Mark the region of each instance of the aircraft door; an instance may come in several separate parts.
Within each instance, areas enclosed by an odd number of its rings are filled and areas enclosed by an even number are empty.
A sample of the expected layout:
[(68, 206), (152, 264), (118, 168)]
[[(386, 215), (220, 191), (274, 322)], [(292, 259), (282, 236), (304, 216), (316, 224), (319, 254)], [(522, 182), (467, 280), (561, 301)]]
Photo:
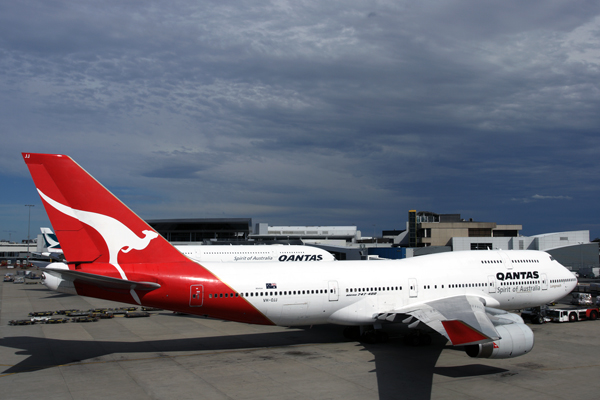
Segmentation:
[(328, 284), (328, 291), (329, 301), (338, 301), (339, 297), (338, 281), (329, 281)]
[(418, 290), (417, 279), (413, 278), (409, 278), (409, 297), (414, 298), (416, 298), (418, 295)]
[(201, 307), (203, 304), (203, 285), (191, 285), (190, 288), (190, 301), (189, 303), (190, 307)]
[(504, 264), (507, 269), (512, 270), (513, 266), (512, 261), (508, 256), (509, 255), (505, 254), (502, 250), (498, 253), (501, 255)]
[(488, 293), (495, 293), (496, 291), (496, 281), (494, 276), (493, 275), (489, 275), (491, 276), (488, 276)]
[(548, 288), (548, 279), (546, 274), (541, 274), (541, 286), (542, 290), (547, 290)]

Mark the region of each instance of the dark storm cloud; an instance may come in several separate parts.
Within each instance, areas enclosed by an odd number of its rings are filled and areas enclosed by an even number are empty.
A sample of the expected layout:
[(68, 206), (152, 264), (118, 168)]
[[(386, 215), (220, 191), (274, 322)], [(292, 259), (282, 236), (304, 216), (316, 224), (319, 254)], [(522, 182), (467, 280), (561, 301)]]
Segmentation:
[[(539, 233), (539, 221), (571, 207), (580, 213), (553, 230), (584, 229), (590, 215), (599, 216), (589, 201), (599, 192), (596, 183), (600, 90), (599, 2), (511, 1), (481, 3), (476, 1), (396, 2), (200, 2), (68, 2), (56, 0), (0, 3), (0, 117), (9, 140), (0, 164), (4, 171), (28, 179), (18, 151), (67, 153), (108, 186), (138, 188), (145, 196), (128, 195), (146, 217), (242, 216), (277, 224), (350, 224), (402, 228), (410, 208), (467, 213), (466, 217), (523, 223), (526, 234)], [(535, 214), (528, 207), (552, 203), (547, 215)]]

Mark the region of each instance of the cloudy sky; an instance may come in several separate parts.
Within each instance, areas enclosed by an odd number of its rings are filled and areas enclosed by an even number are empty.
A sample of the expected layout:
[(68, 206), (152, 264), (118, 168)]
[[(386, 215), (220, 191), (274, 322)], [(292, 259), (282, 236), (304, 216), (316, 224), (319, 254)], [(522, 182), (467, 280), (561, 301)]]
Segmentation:
[(409, 209), (461, 214), (474, 220), (523, 225), (523, 235), (572, 230), (590, 230), (591, 239), (600, 236), (600, 143), (600, 3), (596, 1), (515, 0), (491, 1), (264, 1), (0, 1), (0, 127), (2, 146), (0, 161), (0, 239), (20, 240), (27, 236), (28, 204), (36, 205), (31, 211), (32, 237), (48, 222), (20, 152), (62, 153), (71, 156), (143, 218), (204, 218), (245, 217), (272, 225), (356, 225), (368, 236), (385, 229), (404, 229)]

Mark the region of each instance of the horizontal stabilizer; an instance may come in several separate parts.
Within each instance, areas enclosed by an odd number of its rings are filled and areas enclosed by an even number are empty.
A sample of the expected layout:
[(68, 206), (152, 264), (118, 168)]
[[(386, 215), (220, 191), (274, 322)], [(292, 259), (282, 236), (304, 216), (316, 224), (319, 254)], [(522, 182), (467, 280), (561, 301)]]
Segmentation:
[(43, 270), (45, 274), (49, 274), (62, 279), (76, 283), (83, 283), (100, 288), (107, 289), (113, 289), (136, 290), (149, 291), (157, 289), (161, 287), (160, 284), (153, 282), (140, 282), (127, 280), (88, 273), (78, 271), (47, 268)]

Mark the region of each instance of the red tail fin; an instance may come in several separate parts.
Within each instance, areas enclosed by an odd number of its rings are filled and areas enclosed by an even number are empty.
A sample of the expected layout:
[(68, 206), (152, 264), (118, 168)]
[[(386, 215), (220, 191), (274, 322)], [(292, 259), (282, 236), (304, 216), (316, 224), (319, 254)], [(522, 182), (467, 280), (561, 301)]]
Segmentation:
[(59, 155), (22, 153), (29, 169), (66, 258), (71, 263), (105, 262), (115, 265), (125, 280), (123, 272), (119, 265), (134, 263), (170, 262), (187, 261), (185, 257), (104, 187), (68, 156)]

